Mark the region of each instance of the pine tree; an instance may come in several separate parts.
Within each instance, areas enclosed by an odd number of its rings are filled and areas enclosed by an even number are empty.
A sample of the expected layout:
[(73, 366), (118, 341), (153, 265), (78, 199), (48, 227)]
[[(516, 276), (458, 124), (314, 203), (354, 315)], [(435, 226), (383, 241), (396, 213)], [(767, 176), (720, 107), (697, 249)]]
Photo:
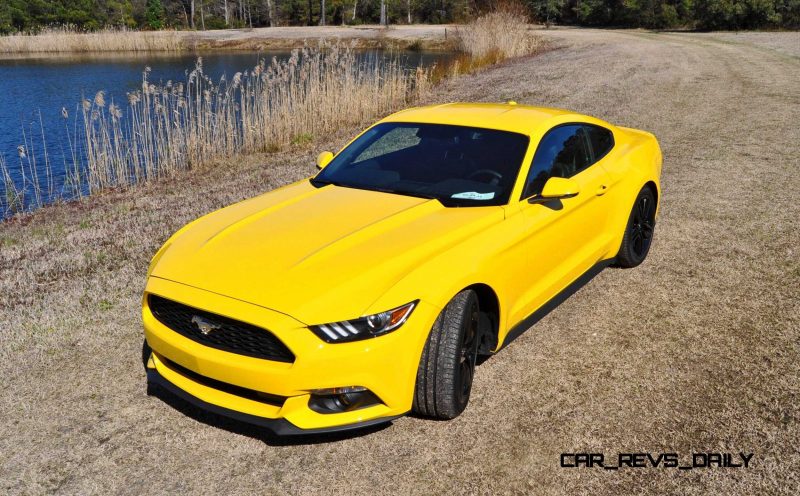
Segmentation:
[(146, 7), (146, 15), (147, 25), (150, 29), (157, 30), (164, 28), (164, 8), (160, 0), (147, 0)]

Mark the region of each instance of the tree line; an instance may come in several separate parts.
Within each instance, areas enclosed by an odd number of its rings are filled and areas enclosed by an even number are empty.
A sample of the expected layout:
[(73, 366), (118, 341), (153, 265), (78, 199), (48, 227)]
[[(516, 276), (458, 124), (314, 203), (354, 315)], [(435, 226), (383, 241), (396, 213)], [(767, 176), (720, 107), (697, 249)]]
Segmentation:
[(792, 29), (800, 28), (800, 0), (543, 0), (527, 2), (535, 17), (542, 22), (552, 22), (590, 26), (635, 27), (656, 29), (679, 28), (689, 28), (707, 30), (773, 29), (781, 28)]
[[(45, 27), (64, 26), (87, 31), (110, 27), (125, 27), (135, 29), (216, 29), (232, 27), (257, 27), (287, 25), (329, 25), (375, 23), (387, 24), (463, 22), (505, 0), (0, 0), (0, 33), (35, 32)], [(800, 28), (800, 0), (518, 0), (520, 6), (530, 14), (533, 20), (549, 24), (655, 28), (692, 28), (704, 30)]]

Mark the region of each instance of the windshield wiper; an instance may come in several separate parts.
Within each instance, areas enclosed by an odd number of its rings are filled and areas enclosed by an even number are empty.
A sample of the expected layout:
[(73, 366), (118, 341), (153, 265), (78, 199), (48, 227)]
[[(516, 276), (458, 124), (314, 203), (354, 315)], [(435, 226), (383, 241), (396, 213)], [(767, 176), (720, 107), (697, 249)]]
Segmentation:
[(347, 186), (339, 182), (335, 181), (313, 178), (309, 180), (311, 184), (316, 187), (321, 187), (326, 185), (345, 186)]
[(384, 188), (372, 187), (371, 190), (382, 192), (407, 196), (417, 197), (421, 198), (439, 200), (439, 197), (429, 194), (420, 192), (416, 192), (400, 190), (396, 190), (388, 188)]
[(439, 197), (427, 193), (396, 190), (389, 188), (384, 188), (368, 185), (354, 185), (342, 183), (342, 182), (312, 178), (309, 182), (316, 187), (320, 187), (328, 185), (373, 191), (416, 197), (442, 201)]

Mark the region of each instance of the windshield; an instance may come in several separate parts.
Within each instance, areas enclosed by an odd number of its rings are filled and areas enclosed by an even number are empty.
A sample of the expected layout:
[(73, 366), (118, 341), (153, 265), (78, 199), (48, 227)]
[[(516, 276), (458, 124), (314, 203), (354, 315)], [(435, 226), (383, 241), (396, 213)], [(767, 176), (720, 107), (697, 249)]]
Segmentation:
[(507, 203), (529, 142), (526, 136), (510, 132), (449, 125), (409, 123), (384, 123), (372, 127), (335, 157), (311, 182), (318, 188), (327, 184), (436, 199), (446, 206), (476, 206), (499, 205)]

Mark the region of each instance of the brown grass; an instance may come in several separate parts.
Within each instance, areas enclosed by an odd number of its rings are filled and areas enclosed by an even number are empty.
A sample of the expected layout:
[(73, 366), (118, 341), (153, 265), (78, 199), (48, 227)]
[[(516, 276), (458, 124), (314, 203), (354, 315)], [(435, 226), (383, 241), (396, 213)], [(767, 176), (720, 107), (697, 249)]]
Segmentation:
[[(260, 435), (258, 431), (196, 412), (192, 416), (146, 394), (139, 352), (141, 343), (140, 298), (149, 257), (173, 231), (199, 215), (311, 174), (316, 152), (341, 146), (357, 129), (346, 127), (306, 148), (249, 157), (223, 167), (208, 167), (127, 192), (110, 191), (76, 203), (53, 206), (0, 225), (0, 374), (1, 378), (0, 491), (10, 494), (274, 493), (417, 494), (795, 494), (800, 463), (800, 321), (799, 208), (798, 116), (800, 67), (797, 61), (744, 44), (719, 43), (681, 34), (636, 34), (606, 30), (550, 30), (547, 35), (568, 48), (514, 61), (440, 86), (426, 101), (508, 100), (570, 108), (656, 133), (664, 150), (662, 210), (649, 260), (635, 270), (607, 270), (509, 347), (477, 368), (473, 399), (464, 415), (449, 423), (404, 417), (385, 429), (350, 438), (286, 445)], [(633, 452), (754, 451), (753, 468), (680, 471), (659, 468), (612, 471), (558, 468), (561, 451)]]
[(137, 52), (160, 51), (178, 51), (186, 48), (184, 41), (189, 34), (175, 31), (137, 31), (125, 29), (108, 29), (86, 33), (76, 32), (68, 28), (50, 28), (36, 34), (20, 34), (0, 36), (0, 54), (101, 52)]

